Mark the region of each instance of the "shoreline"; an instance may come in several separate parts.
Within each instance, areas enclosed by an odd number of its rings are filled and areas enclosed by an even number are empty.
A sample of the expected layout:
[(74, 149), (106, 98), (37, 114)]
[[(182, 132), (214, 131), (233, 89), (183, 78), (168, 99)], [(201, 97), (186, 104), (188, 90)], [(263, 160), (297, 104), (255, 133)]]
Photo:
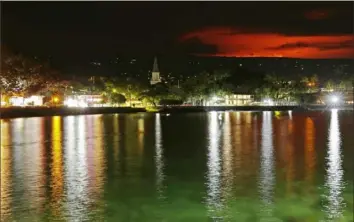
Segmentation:
[(222, 111), (295, 111), (302, 112), (321, 111), (328, 110), (335, 108), (340, 110), (344, 110), (353, 111), (354, 109), (353, 105), (344, 106), (338, 107), (332, 107), (316, 105), (310, 105), (306, 107), (296, 106), (185, 106), (163, 107), (157, 108), (157, 111), (149, 111), (144, 108), (122, 107), (100, 107), (78, 108), (56, 107), (18, 107), (0, 108), (0, 119), (20, 118), (33, 117), (58, 116), (83, 115), (100, 114), (130, 113), (139, 113), (143, 112), (145, 113), (149, 112), (154, 113), (194, 113), (199, 112)]
[(145, 108), (118, 107), (101, 107), (79, 108), (55, 107), (12, 107), (8, 108), (0, 108), (0, 119), (20, 118), (33, 117), (59, 116), (83, 115), (102, 114), (127, 113), (133, 113), (146, 112)]

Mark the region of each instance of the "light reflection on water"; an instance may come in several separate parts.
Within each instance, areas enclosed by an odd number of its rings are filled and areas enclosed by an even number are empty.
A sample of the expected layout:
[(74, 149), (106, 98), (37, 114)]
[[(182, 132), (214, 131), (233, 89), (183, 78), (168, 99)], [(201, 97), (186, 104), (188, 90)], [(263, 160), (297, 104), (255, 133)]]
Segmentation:
[(342, 215), (342, 211), (344, 207), (342, 192), (344, 188), (343, 177), (342, 161), (341, 152), (341, 138), (339, 126), (338, 111), (334, 109), (331, 113), (330, 123), (329, 130), (328, 144), (329, 148), (327, 154), (327, 164), (326, 187), (328, 190), (327, 196), (326, 194), (327, 203), (325, 207), (326, 212), (328, 221), (334, 221), (340, 219)]
[(263, 112), (262, 129), (261, 159), (260, 162), (260, 180), (259, 184), (261, 201), (262, 201), (261, 212), (261, 218), (265, 221), (271, 221), (273, 216), (273, 211), (272, 207), (273, 202), (274, 182), (275, 172), (274, 172), (273, 137), (273, 133), (272, 114), (269, 110), (265, 112)]
[(160, 114), (156, 114), (155, 121), (155, 157), (156, 177), (156, 187), (158, 195), (158, 198), (163, 200), (164, 198), (164, 189), (163, 185), (164, 179), (164, 166), (162, 142), (161, 118)]
[(211, 218), (219, 218), (218, 213), (222, 206), (221, 199), (221, 168), (219, 139), (221, 134), (220, 133), (220, 127), (218, 119), (218, 112), (211, 112), (209, 118), (209, 127), (208, 134), (209, 132), (208, 160), (207, 167), (208, 165), (207, 180), (207, 187), (208, 191), (207, 200), (207, 205), (209, 209)]
[(224, 122), (223, 129), (224, 131), (223, 136), (222, 157), (223, 164), (222, 167), (222, 183), (224, 188), (222, 191), (222, 199), (223, 199), (225, 203), (225, 207), (226, 215), (227, 219), (231, 219), (231, 215), (230, 214), (231, 210), (229, 204), (228, 204), (232, 199), (232, 189), (234, 181), (233, 172), (233, 156), (231, 140), (232, 137), (231, 132), (231, 126), (230, 113), (226, 112), (224, 118)]
[[(50, 220), (79, 221), (159, 221), (164, 219), (168, 221), (251, 221), (296, 220), (319, 221), (322, 217), (333, 222), (349, 213), (346, 206), (353, 203), (343, 197), (354, 195), (344, 186), (353, 182), (345, 178), (344, 162), (351, 159), (343, 159), (343, 150), (352, 155), (353, 151), (347, 144), (354, 143), (351, 132), (341, 129), (341, 120), (349, 122), (351, 118), (333, 109), (330, 113), (316, 113), (312, 115), (285, 112), (275, 118), (273, 112), (212, 112), (204, 114), (182, 115), (141, 114), (135, 115), (99, 115), (35, 118), (23, 118), (1, 121), (1, 221), (46, 221)], [(191, 184), (184, 191), (192, 193), (193, 197), (177, 191), (182, 184)], [(187, 128), (192, 128), (196, 136), (187, 141)], [(181, 172), (192, 173), (191, 177), (180, 177)], [(352, 179), (351, 169), (347, 169), (346, 178)], [(181, 161), (181, 157), (192, 162)], [(182, 169), (192, 169), (187, 172)]]
[(50, 184), (51, 190), (51, 212), (55, 218), (57, 217), (61, 218), (62, 208), (63, 186), (63, 167), (62, 152), (63, 154), (62, 145), (62, 132), (61, 117), (57, 116), (52, 117), (52, 151), (51, 180)]
[(70, 218), (71, 221), (83, 221), (88, 220), (88, 207), (89, 203), (88, 190), (88, 180), (87, 163), (86, 142), (85, 117), (83, 116), (76, 118), (72, 116), (68, 116), (64, 121), (64, 128), (66, 133), (65, 138), (65, 177), (66, 195), (67, 199), (66, 202), (66, 206), (67, 218)]
[(305, 180), (307, 181), (307, 185), (305, 185), (309, 188), (312, 187), (314, 176), (316, 163), (315, 150), (315, 129), (313, 121), (311, 118), (307, 117), (305, 121), (305, 143), (304, 148), (305, 146)]
[(0, 155), (1, 159), (0, 164), (1, 168), (0, 169), (0, 194), (1, 199), (0, 204), (1, 216), (2, 220), (10, 220), (12, 213), (12, 183), (13, 185), (12, 178), (12, 167), (13, 167), (11, 147), (9, 146), (11, 143), (11, 123), (3, 120), (1, 120), (1, 135), (0, 139), (1, 143), (1, 151)]

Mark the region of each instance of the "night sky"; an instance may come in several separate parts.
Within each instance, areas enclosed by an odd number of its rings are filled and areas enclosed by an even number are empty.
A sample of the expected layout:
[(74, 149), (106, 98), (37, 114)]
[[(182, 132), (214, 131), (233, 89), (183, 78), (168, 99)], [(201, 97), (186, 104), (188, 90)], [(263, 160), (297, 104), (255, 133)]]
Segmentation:
[(235, 57), (279, 57), (302, 58), (354, 58), (353, 11), (353, 2), (220, 2), (64, 2), (48, 3), (40, 2), (2, 2), (1, 42), (13, 50), (32, 55), (48, 56), (61, 61), (73, 62), (81, 60), (109, 58), (114, 57), (117, 53), (133, 55), (157, 54), (188, 54)]

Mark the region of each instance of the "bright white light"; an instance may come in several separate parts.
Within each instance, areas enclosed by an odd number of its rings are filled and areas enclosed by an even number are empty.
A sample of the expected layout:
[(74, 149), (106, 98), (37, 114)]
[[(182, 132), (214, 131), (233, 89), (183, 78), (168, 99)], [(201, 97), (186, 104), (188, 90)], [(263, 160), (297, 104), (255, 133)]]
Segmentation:
[(65, 105), (69, 107), (86, 107), (88, 106), (87, 103), (81, 100), (71, 99), (73, 98), (69, 98), (64, 101), (64, 105)]
[(43, 96), (32, 96), (24, 99), (24, 104), (27, 105), (33, 103), (34, 106), (39, 106), (43, 105)]
[(340, 100), (339, 99), (337, 96), (333, 95), (333, 97), (332, 95), (330, 99), (332, 103), (336, 103)]
[(290, 121), (291, 119), (292, 121), (292, 110), (289, 110), (288, 113)]
[(11, 97), (10, 100), (10, 104), (12, 104), (14, 106), (22, 106), (24, 105), (23, 101), (24, 103), (24, 98), (22, 97)]
[(265, 105), (272, 106), (274, 105), (274, 101), (271, 99), (264, 99), (263, 102)]
[(87, 103), (83, 101), (79, 101), (79, 104), (78, 102), (79, 107), (86, 107), (89, 105)]
[(77, 107), (78, 105), (77, 104), (77, 100), (76, 100), (69, 98), (70, 99), (66, 99), (64, 102), (64, 106), (65, 105), (69, 107)]

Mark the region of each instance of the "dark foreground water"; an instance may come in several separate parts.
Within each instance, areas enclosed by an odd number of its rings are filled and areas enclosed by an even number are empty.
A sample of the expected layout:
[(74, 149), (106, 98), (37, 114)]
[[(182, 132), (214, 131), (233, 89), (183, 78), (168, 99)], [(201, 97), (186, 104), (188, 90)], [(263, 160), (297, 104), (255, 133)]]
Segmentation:
[(1, 121), (1, 221), (115, 221), (120, 222), (181, 221), (250, 221), (353, 221), (353, 169), (354, 139), (353, 112), (334, 111), (302, 113), (274, 112), (215, 112), (195, 114), (173, 114), (169, 115), (155, 114), (98, 115), (34, 118), (21, 118)]

